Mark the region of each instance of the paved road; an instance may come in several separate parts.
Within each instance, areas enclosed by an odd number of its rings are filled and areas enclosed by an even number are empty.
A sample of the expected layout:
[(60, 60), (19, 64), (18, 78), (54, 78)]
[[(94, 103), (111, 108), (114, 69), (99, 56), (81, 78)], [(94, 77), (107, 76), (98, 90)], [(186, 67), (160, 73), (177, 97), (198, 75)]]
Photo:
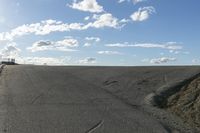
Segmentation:
[[(61, 67), (27, 66), (20, 65), (18, 66), (5, 66), (1, 74), (0, 81), (0, 125), (2, 133), (167, 133), (166, 126), (140, 109), (140, 104), (131, 103), (131, 100), (127, 99), (127, 101), (122, 97), (112, 90), (108, 89), (108, 85), (116, 83), (121, 80), (116, 81), (116, 77), (117, 73), (126, 74), (131, 72), (133, 68), (122, 68), (122, 72), (115, 70), (115, 76), (112, 72), (109, 74), (111, 68), (95, 68), (95, 70), (89, 67)], [(193, 69), (192, 73), (189, 68), (188, 71), (191, 75), (199, 70), (197, 69)], [(141, 90), (135, 89), (135, 93), (139, 95)], [(90, 73), (86, 74), (90, 69)], [(141, 93), (141, 97), (145, 94)]]

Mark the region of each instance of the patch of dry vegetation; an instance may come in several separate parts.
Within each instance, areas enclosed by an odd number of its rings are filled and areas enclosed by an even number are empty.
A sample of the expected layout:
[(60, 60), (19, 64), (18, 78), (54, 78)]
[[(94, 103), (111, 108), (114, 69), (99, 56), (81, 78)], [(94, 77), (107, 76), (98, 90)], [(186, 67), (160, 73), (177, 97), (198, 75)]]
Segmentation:
[(181, 88), (181, 90), (168, 98), (167, 101), (166, 109), (171, 112), (177, 115), (186, 123), (190, 124), (191, 126), (200, 130), (200, 77), (197, 78), (192, 81), (192, 82), (185, 86)]

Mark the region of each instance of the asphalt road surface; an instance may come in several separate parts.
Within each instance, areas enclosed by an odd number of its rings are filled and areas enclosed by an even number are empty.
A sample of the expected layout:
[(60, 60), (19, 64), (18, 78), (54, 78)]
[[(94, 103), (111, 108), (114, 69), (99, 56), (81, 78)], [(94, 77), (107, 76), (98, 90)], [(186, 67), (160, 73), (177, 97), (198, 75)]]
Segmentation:
[(157, 119), (147, 113), (142, 107), (144, 97), (161, 86), (165, 84), (183, 79), (200, 72), (200, 67), (74, 67), (70, 66), (66, 67), (32, 66), (30, 65), (17, 65), (15, 66), (5, 66), (0, 77), (0, 128), (2, 133), (167, 133), (171, 131), (167, 126)]

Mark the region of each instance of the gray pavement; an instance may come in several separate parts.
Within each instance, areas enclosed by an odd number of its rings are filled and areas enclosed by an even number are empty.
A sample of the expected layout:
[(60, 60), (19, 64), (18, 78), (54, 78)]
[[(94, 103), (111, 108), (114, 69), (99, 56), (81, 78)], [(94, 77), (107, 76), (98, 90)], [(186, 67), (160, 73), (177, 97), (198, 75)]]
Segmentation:
[(41, 66), (19, 65), (17, 66), (5, 66), (1, 74), (0, 81), (0, 125), (2, 133), (85, 133), (166, 133), (170, 131), (170, 129), (160, 121), (147, 113), (142, 107), (144, 97), (161, 86), (171, 82), (181, 80), (197, 73), (200, 72), (200, 67), (115, 67), (55, 67)]

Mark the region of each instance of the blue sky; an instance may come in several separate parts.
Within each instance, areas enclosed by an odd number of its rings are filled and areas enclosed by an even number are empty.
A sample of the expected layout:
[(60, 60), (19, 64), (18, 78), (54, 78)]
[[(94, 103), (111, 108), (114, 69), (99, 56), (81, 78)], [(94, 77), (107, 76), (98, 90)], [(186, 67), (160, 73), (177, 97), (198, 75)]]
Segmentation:
[(18, 63), (35, 64), (62, 65), (117, 65), (121, 66), (156, 65), (196, 65), (200, 64), (200, 55), (199, 51), (200, 47), (200, 41), (199, 37), (200, 33), (200, 7), (199, 9), (200, 1), (194, 0), (117, 0), (34, 0), (30, 1), (24, 0), (0, 0), (0, 58), (3, 60), (7, 58), (15, 58)]

